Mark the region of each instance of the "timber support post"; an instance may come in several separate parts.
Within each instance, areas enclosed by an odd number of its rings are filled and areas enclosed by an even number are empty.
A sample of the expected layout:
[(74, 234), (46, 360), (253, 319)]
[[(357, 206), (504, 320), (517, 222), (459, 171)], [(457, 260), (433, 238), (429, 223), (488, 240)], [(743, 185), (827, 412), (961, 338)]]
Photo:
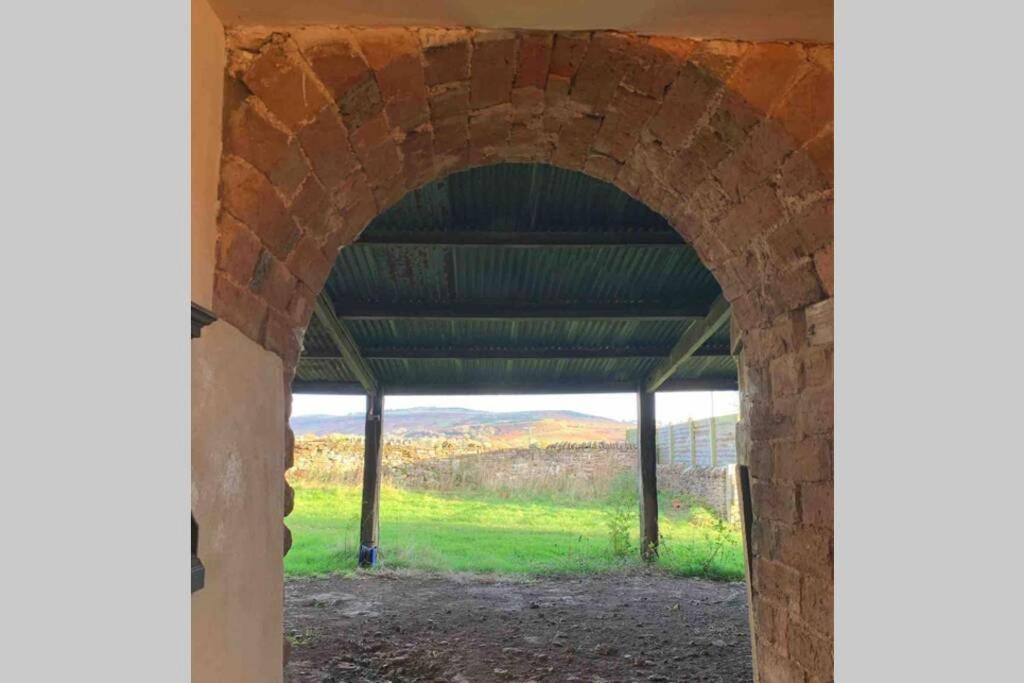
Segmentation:
[(655, 393), (646, 391), (641, 387), (638, 393), (638, 432), (640, 515), (640, 549), (642, 558), (646, 561), (651, 561), (656, 557), (659, 536), (658, 529), (658, 509), (656, 475), (657, 456), (656, 449)]
[(380, 486), (382, 471), (382, 416), (383, 394), (378, 391), (367, 395), (367, 406), (365, 427), (364, 458), (360, 536), (358, 563), (360, 567), (369, 567), (377, 564), (378, 558)]

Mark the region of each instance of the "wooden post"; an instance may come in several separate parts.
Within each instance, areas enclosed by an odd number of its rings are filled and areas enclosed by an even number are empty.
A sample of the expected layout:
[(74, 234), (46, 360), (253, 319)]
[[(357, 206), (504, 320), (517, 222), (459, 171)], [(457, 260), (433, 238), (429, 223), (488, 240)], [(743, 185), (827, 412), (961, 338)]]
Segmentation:
[(638, 393), (638, 423), (640, 510), (640, 547), (642, 559), (652, 561), (657, 554), (658, 538), (658, 510), (656, 476), (656, 437), (655, 414), (655, 392), (646, 392), (641, 389)]
[(379, 391), (367, 395), (367, 406), (365, 427), (364, 460), (360, 533), (359, 565), (363, 567), (376, 565), (379, 530), (379, 507), (382, 459), (382, 413), (383, 395)]

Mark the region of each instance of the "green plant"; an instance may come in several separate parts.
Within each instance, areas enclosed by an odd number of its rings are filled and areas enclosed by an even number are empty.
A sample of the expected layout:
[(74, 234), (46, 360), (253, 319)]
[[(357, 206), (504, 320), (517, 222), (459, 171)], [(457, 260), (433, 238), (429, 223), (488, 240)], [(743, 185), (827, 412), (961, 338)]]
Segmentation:
[(690, 522), (698, 531), (704, 541), (703, 548), (703, 556), (698, 558), (702, 573), (707, 575), (719, 556), (727, 546), (735, 542), (735, 531), (732, 525), (717, 516), (705, 507), (698, 506), (691, 509)]
[(624, 473), (612, 480), (605, 513), (605, 521), (609, 534), (612, 556), (622, 559), (626, 558), (633, 554), (634, 548), (630, 532), (636, 525), (637, 521), (638, 503), (635, 479), (628, 473)]

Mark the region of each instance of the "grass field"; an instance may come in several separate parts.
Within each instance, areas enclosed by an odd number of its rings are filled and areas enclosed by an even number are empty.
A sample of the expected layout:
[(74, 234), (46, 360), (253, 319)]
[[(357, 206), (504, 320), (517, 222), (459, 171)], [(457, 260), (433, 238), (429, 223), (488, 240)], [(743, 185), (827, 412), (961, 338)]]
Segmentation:
[[(641, 565), (635, 550), (637, 539), (635, 502), (619, 506), (617, 518), (609, 502), (548, 498), (505, 498), (473, 493), (446, 494), (386, 488), (382, 489), (380, 531), (381, 560), (385, 567), (512, 574), (583, 574)], [(286, 521), (293, 534), (293, 545), (285, 560), (285, 573), (292, 576), (350, 572), (356, 568), (361, 488), (340, 486), (320, 488), (297, 486), (295, 508)], [(741, 537), (736, 528), (717, 525), (705, 514), (665, 507), (660, 514), (661, 545), (658, 566), (671, 574), (722, 579), (742, 579), (744, 567)], [(621, 530), (617, 537), (621, 557), (614, 552), (611, 530), (617, 523)]]

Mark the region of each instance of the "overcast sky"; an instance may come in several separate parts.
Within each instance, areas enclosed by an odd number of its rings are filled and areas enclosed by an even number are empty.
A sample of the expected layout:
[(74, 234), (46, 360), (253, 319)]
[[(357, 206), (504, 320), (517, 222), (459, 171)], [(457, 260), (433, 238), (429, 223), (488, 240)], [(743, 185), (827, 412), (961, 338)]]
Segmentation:
[[(581, 395), (436, 396), (385, 396), (385, 410), (419, 407), (459, 407), (497, 412), (509, 412), (529, 410), (569, 410), (621, 420), (636, 421), (636, 399), (634, 394), (585, 394)], [(665, 392), (656, 394), (656, 419), (663, 423), (684, 421), (689, 418), (700, 419), (711, 416), (713, 407), (715, 415), (732, 414), (738, 412), (738, 391), (717, 392)], [(365, 411), (365, 396), (331, 396), (295, 394), (292, 415), (327, 414), (341, 415)]]

